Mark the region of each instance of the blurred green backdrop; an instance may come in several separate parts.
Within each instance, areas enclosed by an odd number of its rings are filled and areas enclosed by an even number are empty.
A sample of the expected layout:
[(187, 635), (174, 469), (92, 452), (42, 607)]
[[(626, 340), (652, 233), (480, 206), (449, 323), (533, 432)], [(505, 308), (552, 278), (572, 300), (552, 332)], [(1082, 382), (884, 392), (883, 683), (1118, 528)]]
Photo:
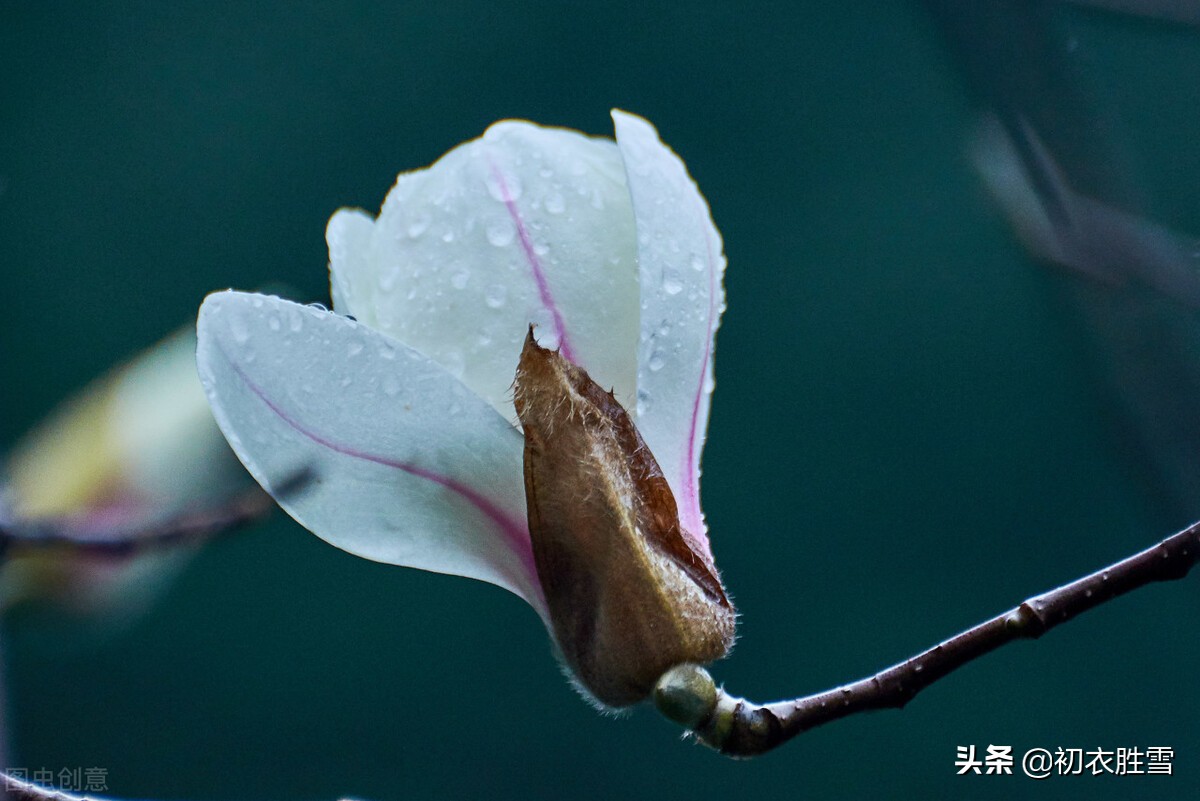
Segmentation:
[[(1030, 595), (1140, 548), (1185, 522), (1156, 506), (1118, 446), (1077, 339), (1044, 293), (1044, 269), (1028, 262), (986, 200), (963, 154), (972, 108), (925, 12), (910, 3), (822, 4), (460, 2), (426, 3), (5, 3), (0, 11), (0, 234), (6, 303), (0, 322), (0, 447), (10, 445), (64, 395), (192, 316), (206, 291), (284, 281), (314, 300), (327, 297), (324, 222), (342, 204), (377, 210), (397, 171), (423, 166), (499, 118), (515, 116), (607, 134), (612, 105), (646, 115), (687, 162), (712, 206), (731, 260), (703, 493), (719, 564), (743, 614), (736, 652), (714, 671), (735, 692), (762, 699), (819, 690), (872, 672)], [(281, 516), (205, 550), (146, 618), (111, 632), (42, 616), (16, 619), (6, 631), (15, 767), (105, 766), (113, 795), (195, 799), (622, 798), (842, 797), (1193, 798), (1200, 787), (1200, 579), (1145, 589), (1032, 643), (1014, 645), (934, 686), (904, 711), (856, 717), (810, 733), (763, 760), (736, 764), (685, 742), (649, 709), (617, 721), (598, 717), (563, 681), (535, 615), (494, 586), (367, 563), (332, 549)], [(1198, 233), (1200, 34), (1180, 28), (1075, 10), (1069, 19), (1163, 220)], [(955, 745), (1042, 747), (1175, 747), (1174, 777), (955, 777)]]

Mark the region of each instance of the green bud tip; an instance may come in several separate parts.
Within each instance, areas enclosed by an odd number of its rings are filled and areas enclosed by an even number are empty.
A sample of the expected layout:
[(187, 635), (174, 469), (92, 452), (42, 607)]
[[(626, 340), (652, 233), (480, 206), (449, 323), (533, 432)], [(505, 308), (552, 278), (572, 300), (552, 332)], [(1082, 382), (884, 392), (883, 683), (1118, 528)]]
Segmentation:
[(711, 675), (703, 668), (694, 664), (682, 664), (671, 668), (660, 677), (655, 686), (653, 695), (656, 708), (667, 718), (689, 729), (697, 729), (710, 719), (717, 705), (717, 689)]

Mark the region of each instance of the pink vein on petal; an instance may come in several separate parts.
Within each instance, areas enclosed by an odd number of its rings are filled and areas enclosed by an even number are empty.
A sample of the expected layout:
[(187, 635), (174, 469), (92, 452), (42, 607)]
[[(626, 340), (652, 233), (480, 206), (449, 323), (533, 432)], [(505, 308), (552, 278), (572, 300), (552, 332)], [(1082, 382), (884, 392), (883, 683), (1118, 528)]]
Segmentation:
[(488, 163), (502, 200), (515, 226), (518, 237), (536, 283), (542, 303), (551, 314), (561, 355), (573, 363), (578, 363), (569, 339), (561, 312), (554, 300), (539, 258), (534, 248), (531, 238), (503, 173), (490, 157)]
[(278, 417), (291, 428), (312, 442), (346, 456), (397, 469), (416, 477), (426, 479), (444, 487), (461, 496), (497, 525), (502, 532), (510, 547), (518, 556), (540, 598), (541, 594), (530, 541), (526, 525), (510, 516), (493, 502), (475, 490), (453, 479), (415, 465), (347, 447), (306, 428), (280, 408), (238, 365), (222, 352), (223, 357), (253, 393)]
[(694, 206), (699, 215), (700, 229), (705, 241), (709, 298), (705, 345), (698, 384), (694, 395), (691, 425), (687, 440), (683, 492), (686, 501), (683, 505), (688, 519), (683, 521), (685, 530), (696, 532), (695, 539), (701, 543), (706, 554), (712, 559), (711, 547), (704, 533), (705, 529), (701, 512), (696, 481), (699, 470), (696, 449), (701, 404), (705, 394), (705, 386), (711, 367), (711, 351), (715, 335), (714, 320), (717, 305), (716, 268), (711, 239), (707, 230), (707, 215), (702, 206), (702, 201), (698, 200)]

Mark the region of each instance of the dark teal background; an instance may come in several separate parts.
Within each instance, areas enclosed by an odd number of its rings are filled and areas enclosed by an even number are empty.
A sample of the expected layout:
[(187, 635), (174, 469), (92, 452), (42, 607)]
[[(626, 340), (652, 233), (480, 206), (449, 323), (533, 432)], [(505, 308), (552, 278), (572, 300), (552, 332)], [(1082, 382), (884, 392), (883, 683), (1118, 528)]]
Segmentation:
[[(972, 108), (926, 14), (909, 3), (809, 4), (458, 2), (393, 4), (5, 3), (0, 11), (0, 256), (5, 301), (0, 323), (0, 446), (8, 446), (64, 395), (190, 317), (207, 291), (285, 281), (313, 299), (327, 297), (324, 222), (342, 204), (377, 210), (397, 171), (423, 166), (499, 118), (515, 116), (607, 134), (612, 105), (646, 115), (686, 161), (712, 205), (730, 261), (703, 491), (716, 554), (742, 615), (738, 648), (715, 672), (733, 692), (763, 699), (820, 690), (879, 669), (1025, 598), (1145, 546), (1186, 522), (1154, 503), (1112, 434), (1110, 408), (1085, 365), (1079, 340), (1047, 297), (1043, 268), (1030, 264), (986, 201), (963, 153)], [(563, 681), (537, 618), (514, 597), (488, 585), (369, 563), (333, 549), (282, 517), (207, 548), (146, 618), (100, 637), (85, 625), (27, 616), (9, 625), (7, 651), (16, 767), (106, 766), (111, 793), (130, 798), (245, 800), (464, 798), (1193, 798), (1200, 789), (1200, 579), (1143, 589), (1032, 643), (1015, 644), (933, 686), (906, 710), (855, 717), (809, 733), (768, 758), (739, 764), (678, 740), (678, 732), (646, 708), (621, 721), (599, 717)], [(1161, 220), (1200, 233), (1200, 33), (1077, 10), (1068, 16)], [(1174, 777), (955, 777), (956, 745), (1176, 748)]]

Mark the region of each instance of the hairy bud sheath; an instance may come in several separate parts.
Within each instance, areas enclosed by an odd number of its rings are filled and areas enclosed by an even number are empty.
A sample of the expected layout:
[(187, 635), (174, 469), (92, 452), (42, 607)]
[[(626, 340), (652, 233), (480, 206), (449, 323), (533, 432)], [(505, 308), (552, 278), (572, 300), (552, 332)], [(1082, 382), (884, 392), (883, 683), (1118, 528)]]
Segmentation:
[(538, 575), (548, 604), (555, 636), (567, 664), (581, 684), (603, 705), (625, 707), (648, 697), (662, 673), (681, 663), (708, 663), (723, 656), (733, 643), (736, 616), (712, 563), (690, 546), (681, 529), (671, 488), (631, 419), (612, 394), (603, 390), (583, 370), (534, 342), (531, 328), (522, 352), (515, 381), (515, 406), (525, 433), (524, 468), (528, 521)]

